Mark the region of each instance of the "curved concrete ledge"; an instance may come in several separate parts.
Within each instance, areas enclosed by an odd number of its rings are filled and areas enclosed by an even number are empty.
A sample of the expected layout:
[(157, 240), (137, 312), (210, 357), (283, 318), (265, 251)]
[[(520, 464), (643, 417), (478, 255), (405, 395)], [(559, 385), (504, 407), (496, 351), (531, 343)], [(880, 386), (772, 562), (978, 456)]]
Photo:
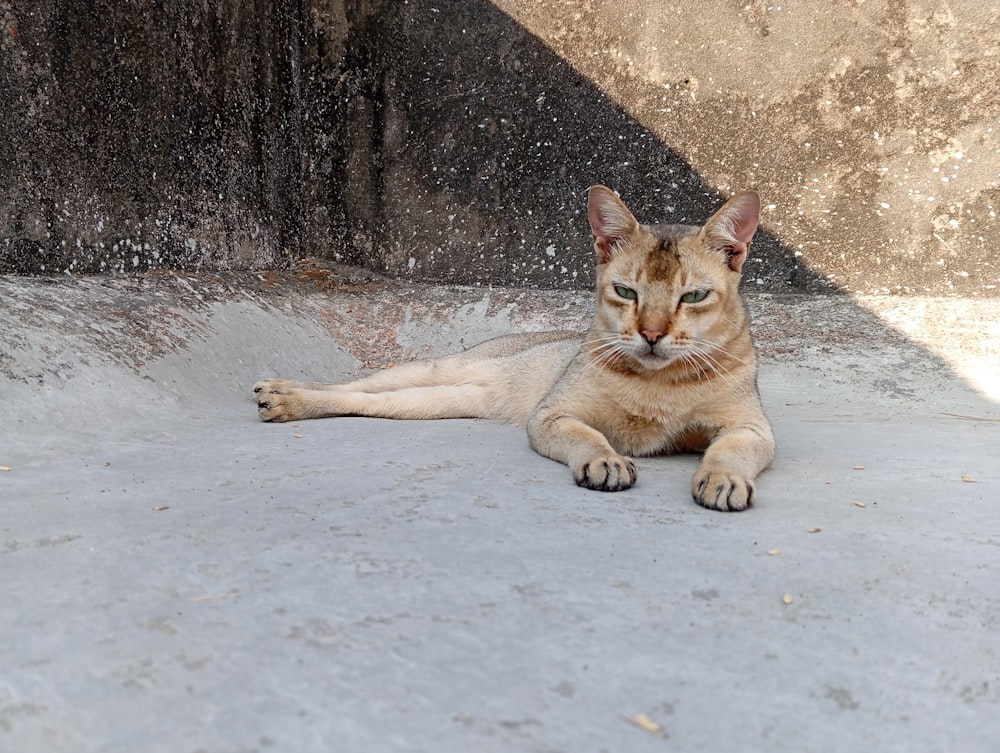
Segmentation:
[(0, 437), (0, 544), (4, 577), (0, 743), (9, 750), (438, 750), (661, 750), (663, 740), (627, 721), (645, 713), (678, 750), (808, 750), (829, 744), (862, 750), (991, 749), (1000, 733), (995, 567), (1000, 525), (997, 517), (998, 303), (934, 299), (872, 300), (868, 310), (849, 298), (752, 298), (764, 399), (779, 439), (779, 458), (759, 482), (759, 507), (739, 516), (707, 512), (687, 499), (693, 457), (641, 459), (639, 485), (615, 496), (579, 490), (564, 467), (532, 454), (519, 428), (474, 421), (412, 422), (341, 419), (278, 426), (258, 423), (248, 387), (258, 377), (344, 378), (372, 365), (451, 351), (505, 331), (585, 326), (590, 297), (579, 293), (400, 286), (378, 280), (290, 274), (216, 278), (162, 275), (135, 280), (0, 278), (0, 385), (6, 414)]

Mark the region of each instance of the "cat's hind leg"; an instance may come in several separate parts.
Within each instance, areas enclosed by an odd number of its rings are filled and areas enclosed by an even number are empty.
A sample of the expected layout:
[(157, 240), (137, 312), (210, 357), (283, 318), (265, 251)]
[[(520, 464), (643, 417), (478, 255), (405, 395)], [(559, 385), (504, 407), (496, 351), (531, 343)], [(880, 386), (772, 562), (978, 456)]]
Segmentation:
[(475, 384), (411, 387), (383, 392), (372, 392), (337, 390), (284, 389), (278, 382), (271, 385), (264, 384), (257, 390), (258, 414), (262, 421), (281, 422), (336, 416), (361, 416), (400, 419), (484, 418), (491, 417), (490, 388)]
[(496, 384), (496, 364), (488, 361), (472, 361), (459, 356), (400, 364), (347, 384), (317, 385), (279, 380), (259, 382), (254, 386), (260, 420), (278, 422), (325, 417), (350, 415), (401, 419), (470, 418), (489, 417), (491, 413), (491, 386)]
[(485, 376), (481, 364), (460, 355), (401, 363), (375, 372), (353, 381), (341, 383), (324, 383), (274, 379), (257, 382), (252, 390), (259, 395), (262, 391), (277, 389), (284, 391), (299, 390), (345, 392), (368, 392), (373, 393), (391, 391), (405, 388), (457, 384), (480, 380)]

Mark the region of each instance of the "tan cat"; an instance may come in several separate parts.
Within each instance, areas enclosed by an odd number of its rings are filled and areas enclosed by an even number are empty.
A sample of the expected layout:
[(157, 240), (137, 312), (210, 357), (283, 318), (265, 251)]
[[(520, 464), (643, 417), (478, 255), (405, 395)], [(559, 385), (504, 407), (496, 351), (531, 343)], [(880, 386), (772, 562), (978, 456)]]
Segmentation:
[(569, 465), (578, 486), (614, 492), (634, 486), (637, 474), (632, 456), (704, 450), (703, 459), (693, 478), (690, 492), (700, 505), (721, 510), (742, 510), (754, 502), (754, 479), (773, 460), (774, 437), (763, 412), (756, 383), (756, 359), (748, 327), (748, 313), (738, 291), (740, 273), (759, 219), (759, 196), (754, 192), (737, 193), (700, 228), (678, 225), (642, 225), (609, 188), (596, 185), (590, 189), (588, 211), (597, 257), (596, 309), (593, 324), (584, 337), (563, 331), (502, 336), (454, 356), (402, 364), (348, 384), (324, 385), (277, 380), (255, 384), (260, 418), (266, 422), (349, 415), (407, 419), (470, 417), (499, 419), (527, 426), (530, 444), (538, 453)]

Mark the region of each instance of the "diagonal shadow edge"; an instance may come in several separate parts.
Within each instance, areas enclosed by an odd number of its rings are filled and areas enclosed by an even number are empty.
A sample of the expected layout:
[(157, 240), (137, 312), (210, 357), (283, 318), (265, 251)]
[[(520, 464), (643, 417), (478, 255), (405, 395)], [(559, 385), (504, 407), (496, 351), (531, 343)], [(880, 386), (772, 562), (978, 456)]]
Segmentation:
[[(331, 198), (344, 209), (348, 240), (339, 260), (373, 267), (398, 278), (457, 284), (566, 288), (589, 287), (593, 269), (583, 210), (585, 188), (596, 182), (615, 187), (643, 222), (700, 222), (722, 203), (723, 197), (675, 150), (630, 114), (626, 104), (603, 92), (515, 19), (486, 0), (473, 1), (426, 3), (376, 5), (354, 15), (348, 44), (347, 89), (353, 93), (339, 102), (346, 166)], [(863, 309), (872, 319), (872, 331), (897, 332), (872, 308), (850, 298), (838, 284), (807, 265), (764, 222), (758, 232), (743, 287), (747, 293), (780, 296), (837, 295), (841, 305)], [(944, 357), (931, 353), (936, 364), (955, 373)]]
[[(389, 4), (354, 19), (348, 43), (347, 91), (338, 120), (345, 145), (344, 171), (333, 188), (332, 203), (344, 207), (344, 224), (351, 236), (343, 261), (366, 262), (398, 276), (458, 283), (527, 285), (533, 287), (576, 288), (590, 284), (592, 261), (580, 221), (582, 198), (589, 184), (604, 183), (618, 191), (643, 222), (698, 223), (711, 214), (723, 199), (677, 151), (512, 18), (486, 0), (470, 2), (434, 3), (436, 14), (425, 3)], [(749, 277), (751, 287), (774, 293), (837, 293), (838, 286), (806, 265), (765, 226), (758, 232)], [(426, 14), (434, 23), (417, 23)]]

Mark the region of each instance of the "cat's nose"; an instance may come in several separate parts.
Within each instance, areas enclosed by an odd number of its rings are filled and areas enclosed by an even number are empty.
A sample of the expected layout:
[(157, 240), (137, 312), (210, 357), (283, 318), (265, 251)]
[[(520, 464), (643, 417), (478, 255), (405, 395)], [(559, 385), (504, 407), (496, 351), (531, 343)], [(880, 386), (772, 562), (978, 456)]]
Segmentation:
[(646, 341), (651, 345), (653, 345), (663, 337), (664, 333), (656, 330), (642, 329), (641, 334)]

